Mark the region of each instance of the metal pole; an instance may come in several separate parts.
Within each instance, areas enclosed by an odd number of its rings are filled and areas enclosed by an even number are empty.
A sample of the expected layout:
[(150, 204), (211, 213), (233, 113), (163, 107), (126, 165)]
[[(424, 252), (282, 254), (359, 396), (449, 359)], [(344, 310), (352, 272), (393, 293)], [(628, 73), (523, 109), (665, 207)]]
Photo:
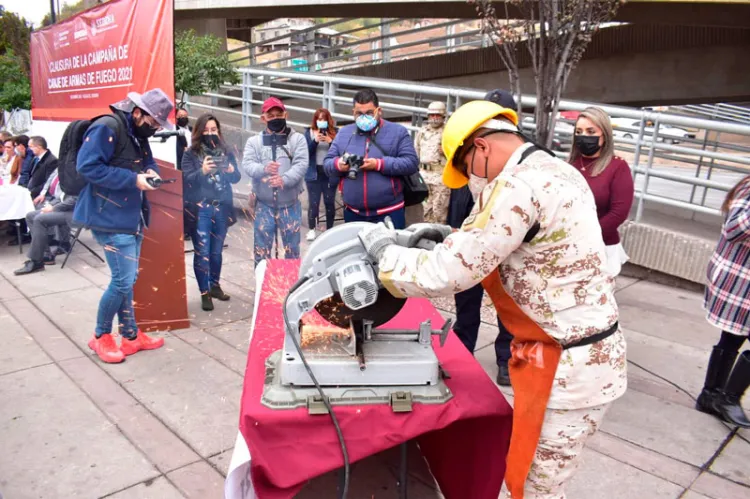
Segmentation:
[(55, 4), (54, 0), (50, 0), (51, 18), (51, 20), (52, 24), (56, 23), (56, 15)]
[[(658, 114), (655, 123), (649, 155), (644, 174), (644, 184), (639, 201), (635, 218), (635, 222), (640, 222), (642, 217), (645, 200), (645, 196), (648, 194), (649, 174), (651, 167), (652, 167), (654, 154), (656, 147), (656, 137), (657, 139), (660, 123)], [(645, 119), (642, 123), (642, 131), (645, 124)]]
[(381, 58), (383, 63), (387, 63), (391, 62), (390, 40), (391, 28), (391, 24), (385, 24), (381, 26), (381, 36), (383, 36), (381, 48), (382, 48), (381, 54)]
[(247, 73), (243, 73), (242, 84), (242, 130), (250, 130), (251, 122), (250, 118), (251, 110), (252, 90), (249, 86), (248, 79), (252, 76)]
[(632, 172), (634, 184), (635, 185), (637, 175), (636, 170), (639, 166), (642, 144), (643, 139), (645, 130), (645, 112), (641, 118), (639, 131), (635, 146), (633, 165)]
[(399, 480), (399, 499), (407, 499), (408, 495), (408, 441), (401, 443), (400, 446), (400, 457)]
[[(707, 175), (707, 180), (710, 180), (711, 178), (715, 162), (715, 158), (711, 158), (708, 168)], [(715, 153), (718, 149), (719, 139), (721, 132), (716, 132), (716, 137), (713, 148)], [(704, 189), (701, 201), (701, 206), (705, 206), (705, 204), (708, 188), (704, 186)]]

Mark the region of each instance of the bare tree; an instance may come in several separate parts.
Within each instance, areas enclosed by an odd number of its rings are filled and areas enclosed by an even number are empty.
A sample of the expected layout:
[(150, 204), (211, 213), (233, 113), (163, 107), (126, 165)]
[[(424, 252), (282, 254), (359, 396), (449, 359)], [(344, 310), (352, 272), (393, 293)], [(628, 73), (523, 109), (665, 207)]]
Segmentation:
[[(527, 49), (535, 81), (535, 93), (538, 101), (535, 109), (536, 137), (539, 142), (549, 147), (554, 136), (554, 129), (560, 101), (571, 71), (577, 65), (591, 40), (602, 24), (612, 19), (624, 0), (507, 0), (500, 2), (489, 0), (466, 0), (475, 6), (477, 13), (482, 20), (484, 33), (490, 37), (508, 72), (511, 90), (515, 95), (520, 110), (521, 87), (519, 69), (519, 53), (523, 45)], [(498, 15), (495, 6), (498, 2), (503, 4), (503, 15)]]

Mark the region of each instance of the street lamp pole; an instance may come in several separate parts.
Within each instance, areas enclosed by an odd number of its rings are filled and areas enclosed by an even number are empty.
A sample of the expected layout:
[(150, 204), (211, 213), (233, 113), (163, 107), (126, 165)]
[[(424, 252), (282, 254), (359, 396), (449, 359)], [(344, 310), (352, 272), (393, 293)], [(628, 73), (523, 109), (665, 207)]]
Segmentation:
[(54, 0), (50, 0), (51, 16), (51, 20), (53, 24), (56, 23), (56, 18), (55, 5)]

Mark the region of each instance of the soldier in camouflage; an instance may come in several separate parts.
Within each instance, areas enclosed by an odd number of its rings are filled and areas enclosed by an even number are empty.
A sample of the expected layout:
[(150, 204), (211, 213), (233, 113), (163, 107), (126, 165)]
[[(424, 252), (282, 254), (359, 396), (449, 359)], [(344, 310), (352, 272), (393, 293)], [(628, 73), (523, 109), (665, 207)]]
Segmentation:
[(429, 189), (429, 195), (424, 204), (424, 222), (446, 224), (450, 195), (450, 190), (442, 182), (443, 168), (446, 161), (441, 145), (446, 113), (445, 103), (436, 101), (431, 103), (428, 108), (428, 120), (418, 134), (415, 141), (415, 148), (420, 161), (420, 171)]

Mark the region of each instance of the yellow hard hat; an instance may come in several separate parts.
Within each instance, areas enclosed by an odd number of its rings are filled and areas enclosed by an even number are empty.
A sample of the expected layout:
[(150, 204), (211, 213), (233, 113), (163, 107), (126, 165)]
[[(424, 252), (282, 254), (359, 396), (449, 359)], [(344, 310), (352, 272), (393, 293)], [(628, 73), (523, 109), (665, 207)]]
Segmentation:
[(457, 189), (466, 185), (470, 179), (453, 165), (453, 159), (458, 149), (464, 145), (464, 141), (489, 120), (501, 116), (511, 121), (514, 125), (518, 126), (518, 118), (515, 111), (501, 106), (492, 102), (479, 100), (469, 102), (463, 105), (453, 113), (445, 126), (442, 138), (442, 148), (447, 160), (443, 175), (443, 184), (452, 189)]

